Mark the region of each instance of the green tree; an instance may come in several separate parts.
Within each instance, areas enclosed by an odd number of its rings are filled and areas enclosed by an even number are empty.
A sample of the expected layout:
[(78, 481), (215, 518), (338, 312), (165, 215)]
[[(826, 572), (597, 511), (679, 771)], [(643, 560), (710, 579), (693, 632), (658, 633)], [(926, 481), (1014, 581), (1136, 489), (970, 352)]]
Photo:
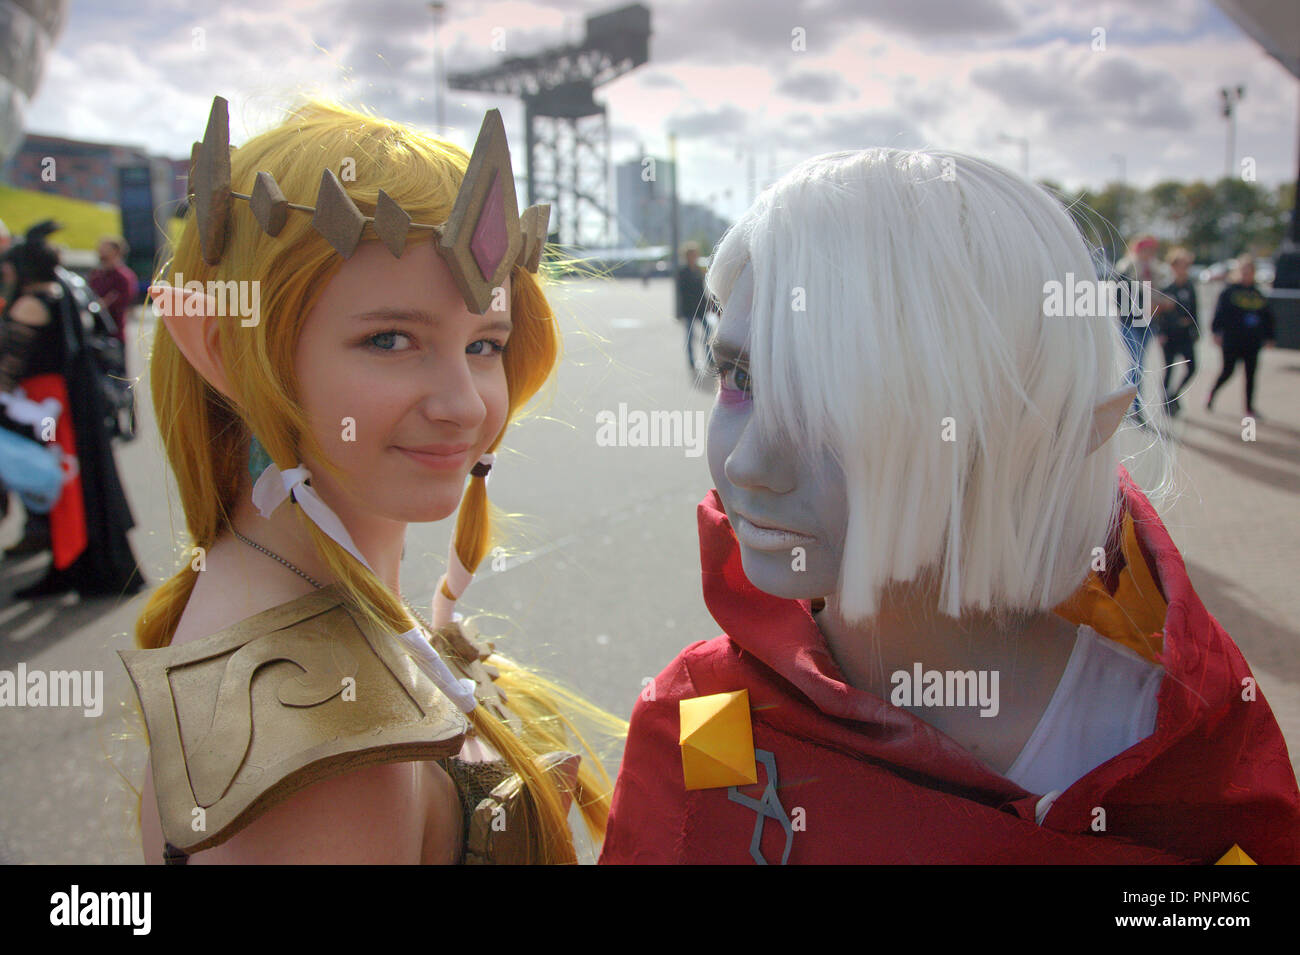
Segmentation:
[(1144, 190), (1113, 182), (1098, 193), (1086, 188), (1070, 194), (1053, 180), (1041, 179), (1037, 184), (1055, 196), (1071, 215), (1084, 238), (1094, 249), (1100, 249), (1112, 264), (1125, 254), (1129, 242), (1136, 235), (1148, 231), (1172, 244), (1187, 246), (1198, 263), (1234, 257), (1248, 251), (1270, 254), (1277, 249), (1288, 229), (1295, 202), (1295, 184), (1289, 181), (1274, 189), (1233, 177), (1213, 183), (1166, 180)]
[(1222, 212), (1216, 191), (1206, 183), (1198, 181), (1184, 187), (1183, 191), (1187, 209), (1186, 224), (1183, 240), (1198, 262), (1206, 262), (1222, 257), (1219, 251), (1223, 244), (1222, 232), (1220, 223)]
[(1153, 231), (1169, 237), (1174, 244), (1183, 244), (1189, 211), (1183, 183), (1171, 180), (1165, 180), (1148, 189), (1144, 197), (1149, 218), (1154, 222)]
[(1085, 188), (1072, 198), (1069, 208), (1085, 240), (1094, 248), (1100, 249), (1111, 264), (1123, 256), (1132, 233), (1136, 232), (1145, 220), (1141, 206), (1141, 194), (1132, 187), (1117, 182), (1108, 184), (1100, 193)]

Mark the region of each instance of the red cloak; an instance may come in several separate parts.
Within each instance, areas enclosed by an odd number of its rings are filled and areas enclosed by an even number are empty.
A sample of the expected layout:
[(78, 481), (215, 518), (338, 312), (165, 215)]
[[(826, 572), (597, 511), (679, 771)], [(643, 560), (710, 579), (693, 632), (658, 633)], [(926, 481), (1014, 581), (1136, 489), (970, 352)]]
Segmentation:
[(62, 570), (72, 565), (88, 546), (86, 511), (80, 472), (75, 428), (65, 379), (61, 374), (47, 373), (24, 379), (21, 385), (27, 397), (36, 403), (51, 397), (58, 400), (63, 410), (55, 428), (55, 441), (63, 453), (65, 462), (72, 462), (74, 469), (66, 479), (59, 498), (50, 514), (50, 534), (54, 568)]
[[(730, 798), (726, 787), (686, 791), (679, 745), (679, 700), (747, 688), (755, 748), (774, 753), (780, 806), (794, 823), (788, 832), (773, 818), (763, 819), (760, 851), (768, 862), (779, 862), (789, 841), (789, 863), (1214, 863), (1236, 843), (1258, 863), (1300, 863), (1300, 797), (1284, 739), (1238, 648), (1196, 596), (1174, 544), (1149, 502), (1121, 467), (1119, 492), (1126, 517), (1107, 544), (1106, 574), (1095, 574), (1056, 612), (1125, 644), (1164, 667), (1155, 732), (1076, 781), (1055, 800), (1040, 825), (1034, 821), (1038, 798), (995, 772), (912, 713), (846, 684), (805, 601), (784, 600), (759, 591), (744, 576), (738, 545), (715, 490), (698, 507), (705, 602), (725, 634), (687, 647), (654, 681), (654, 700), (645, 692), (635, 705), (600, 862), (752, 864), (750, 847), (759, 813)], [(760, 799), (766, 772), (760, 765), (757, 785), (739, 791)], [(1097, 807), (1104, 810), (1105, 831), (1094, 831)]]

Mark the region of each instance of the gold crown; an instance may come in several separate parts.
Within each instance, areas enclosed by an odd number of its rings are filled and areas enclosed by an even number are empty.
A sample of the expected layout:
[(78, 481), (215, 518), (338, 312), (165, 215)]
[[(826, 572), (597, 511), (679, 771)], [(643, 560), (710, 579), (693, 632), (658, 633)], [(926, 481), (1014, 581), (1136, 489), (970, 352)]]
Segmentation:
[(193, 144), (187, 189), (195, 213), (203, 259), (212, 266), (220, 262), (228, 236), (232, 198), (247, 201), (259, 226), (270, 236), (279, 235), (291, 210), (313, 213), (312, 225), (346, 260), (354, 253), (367, 222), (395, 257), (401, 257), (410, 229), (433, 231), (439, 239), (435, 247), (446, 263), (468, 307), (477, 314), (485, 314), (493, 294), (516, 265), (535, 273), (538, 269), (549, 223), (550, 204), (533, 205), (519, 215), (508, 143), (499, 110), (491, 109), (485, 114), (471, 158), (448, 220), (440, 225), (417, 223), (389, 196), (379, 189), (374, 216), (363, 216), (332, 170), (323, 169), (314, 207), (287, 201), (270, 172), (258, 171), (251, 196), (231, 191), (228, 102), (221, 96), (215, 96), (203, 141)]

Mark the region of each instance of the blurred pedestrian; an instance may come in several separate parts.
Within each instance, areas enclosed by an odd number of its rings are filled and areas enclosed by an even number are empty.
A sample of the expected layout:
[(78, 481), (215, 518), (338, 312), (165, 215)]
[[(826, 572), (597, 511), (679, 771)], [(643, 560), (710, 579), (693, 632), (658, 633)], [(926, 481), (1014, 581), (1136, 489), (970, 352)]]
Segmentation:
[(1212, 411), (1215, 395), (1233, 374), (1239, 360), (1245, 367), (1245, 412), (1252, 417), (1259, 417), (1254, 402), (1257, 360), (1260, 349), (1274, 342), (1274, 317), (1265, 297), (1255, 285), (1255, 263), (1252, 256), (1246, 255), (1238, 260), (1235, 281), (1223, 290), (1218, 299), (1212, 325), (1215, 343), (1222, 349), (1223, 368), (1211, 391), (1206, 403), (1206, 409)]
[[(1154, 320), (1159, 342), (1163, 350), (1165, 367), (1163, 386), (1168, 414), (1175, 418), (1181, 410), (1179, 400), (1196, 371), (1195, 344), (1199, 337), (1197, 293), (1189, 272), (1194, 258), (1186, 248), (1177, 247), (1170, 251), (1166, 259), (1173, 272), (1173, 281), (1162, 289), (1156, 303)], [(1170, 385), (1176, 365), (1184, 366), (1184, 373), (1177, 388), (1171, 391)]]
[[(5, 274), (0, 276), (0, 312), (6, 307), (11, 296), (12, 270), (5, 270)], [(0, 219), (0, 260), (12, 245), (11, 235), (4, 222)]]
[[(11, 294), (14, 272), (12, 266), (3, 261), (3, 257), (10, 247), (12, 243), (11, 235), (4, 221), (0, 219), (0, 315), (7, 307)], [(4, 486), (0, 485), (0, 521), (7, 516), (9, 509), (9, 492)]]
[(1129, 253), (1116, 265), (1116, 274), (1123, 281), (1145, 283), (1137, 295), (1130, 295), (1120, 314), (1120, 325), (1123, 338), (1130, 355), (1130, 367), (1126, 383), (1138, 386), (1139, 392), (1132, 405), (1132, 414), (1141, 427), (1149, 427), (1141, 395), (1141, 385), (1149, 324), (1144, 314), (1146, 288), (1157, 289), (1168, 285), (1168, 275), (1157, 257), (1158, 242), (1152, 235), (1140, 235), (1132, 242)]
[(129, 250), (125, 240), (119, 237), (104, 237), (98, 244), (100, 267), (90, 273), (89, 284), (114, 320), (116, 337), (125, 345), (128, 312), (136, 297), (138, 289), (138, 279), (134, 272), (125, 265), (124, 259)]
[(704, 320), (703, 312), (705, 295), (704, 286), (704, 270), (698, 265), (699, 249), (697, 243), (689, 242), (683, 248), (685, 263), (679, 270), (676, 279), (676, 305), (678, 318), (685, 322), (686, 351), (689, 369), (694, 373), (696, 366), (694, 344), (694, 328), (697, 322), (702, 324)]
[[(31, 227), (23, 242), (15, 245), (4, 255), (15, 282), (16, 294), (0, 319), (0, 391), (11, 392), (20, 386), (26, 398), (38, 403), (54, 398), (62, 410), (53, 423), (52, 439), (61, 449), (64, 460), (74, 464), (49, 517), (49, 544), (54, 559), (45, 577), (36, 584), (14, 594), (19, 600), (74, 591), (84, 595), (126, 595), (138, 592), (144, 584), (125, 533), (134, 523), (118, 477), (108, 433), (99, 372), (85, 340), (85, 331), (70, 288), (57, 276), (58, 254), (45, 240), (59, 225), (48, 220)], [(31, 427), (0, 415), (0, 426), (31, 437)]]

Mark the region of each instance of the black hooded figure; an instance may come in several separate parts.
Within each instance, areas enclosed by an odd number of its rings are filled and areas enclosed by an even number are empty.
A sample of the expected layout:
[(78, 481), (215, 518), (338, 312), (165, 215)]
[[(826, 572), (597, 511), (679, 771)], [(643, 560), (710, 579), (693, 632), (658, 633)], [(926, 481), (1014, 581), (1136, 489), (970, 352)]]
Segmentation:
[[(106, 418), (107, 412), (101, 378), (71, 287), (59, 274), (57, 252), (47, 244), (46, 237), (60, 226), (48, 220), (31, 227), (23, 240), (4, 255), (6, 278), (12, 282), (12, 297), (0, 321), (0, 391), (22, 386), (30, 399), (38, 400), (62, 386), (66, 409), (57, 422), (60, 429), (69, 418), (79, 484), (70, 480), (50, 516), (50, 534), (54, 560), (47, 575), (36, 584), (14, 594), (19, 600), (74, 591), (84, 596), (127, 596), (138, 592), (145, 585), (126, 536), (134, 521), (116, 469)], [(0, 425), (32, 439), (33, 430), (0, 414)], [(66, 499), (80, 490), (82, 508)]]

